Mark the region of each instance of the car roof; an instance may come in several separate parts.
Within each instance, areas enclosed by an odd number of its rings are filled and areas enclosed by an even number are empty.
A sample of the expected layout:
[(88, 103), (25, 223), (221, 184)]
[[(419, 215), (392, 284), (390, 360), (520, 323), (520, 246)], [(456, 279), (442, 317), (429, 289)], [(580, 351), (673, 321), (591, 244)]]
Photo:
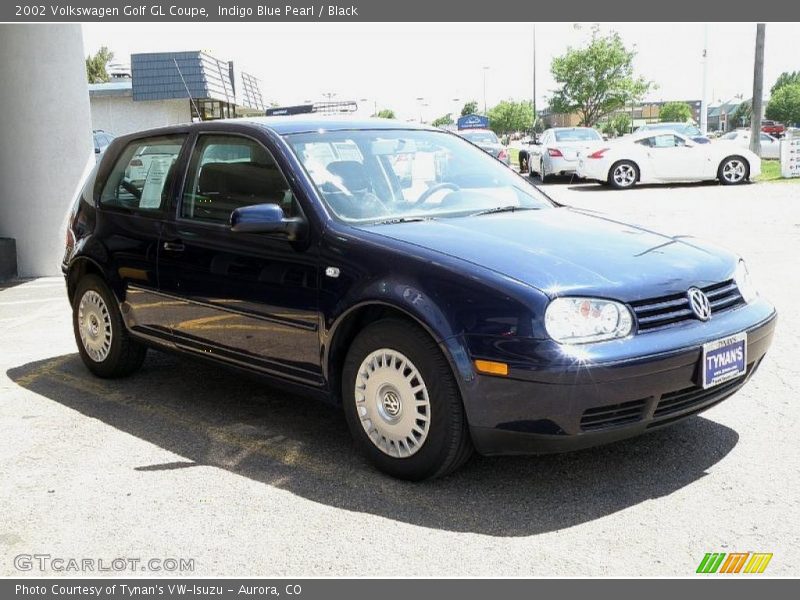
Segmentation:
[(545, 131), (561, 131), (582, 130), (589, 130), (596, 131), (596, 129), (592, 127), (577, 126), (573, 127), (557, 127), (549, 128)]
[(139, 139), (184, 134), (197, 130), (204, 131), (224, 132), (229, 124), (231, 131), (240, 131), (240, 126), (258, 127), (272, 131), (280, 136), (305, 133), (334, 131), (379, 130), (409, 130), (430, 131), (449, 134), (442, 129), (424, 125), (389, 119), (348, 117), (344, 116), (298, 115), (289, 116), (253, 117), (212, 120), (167, 126), (134, 132), (116, 138), (121, 143), (126, 144)]
[(428, 126), (391, 119), (352, 117), (337, 115), (326, 116), (312, 113), (311, 115), (252, 117), (222, 120), (222, 122), (241, 123), (250, 123), (270, 129), (280, 135), (286, 135), (322, 131), (394, 129), (403, 130), (423, 130), (442, 131), (439, 129)]

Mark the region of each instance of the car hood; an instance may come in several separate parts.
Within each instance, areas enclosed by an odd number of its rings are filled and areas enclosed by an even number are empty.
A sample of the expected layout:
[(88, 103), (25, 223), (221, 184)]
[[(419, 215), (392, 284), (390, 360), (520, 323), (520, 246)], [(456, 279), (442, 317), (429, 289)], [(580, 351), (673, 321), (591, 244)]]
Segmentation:
[(574, 293), (586, 295), (593, 294), (628, 301), (684, 292), (691, 286), (703, 287), (730, 278), (738, 258), (729, 252), (688, 237), (669, 237), (648, 230), (570, 208), (550, 208), (489, 215), (434, 219), (423, 221), (376, 225), (365, 228), (378, 235), (454, 257), (491, 270), (532, 286), (552, 296)]

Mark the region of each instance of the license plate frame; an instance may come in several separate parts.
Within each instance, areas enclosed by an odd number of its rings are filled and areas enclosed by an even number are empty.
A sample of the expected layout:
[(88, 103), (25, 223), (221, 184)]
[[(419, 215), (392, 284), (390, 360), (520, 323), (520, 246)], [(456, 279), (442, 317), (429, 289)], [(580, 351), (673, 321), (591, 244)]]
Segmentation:
[(700, 369), (701, 373), (701, 382), (704, 390), (746, 375), (747, 365), (747, 332), (742, 332), (703, 344)]

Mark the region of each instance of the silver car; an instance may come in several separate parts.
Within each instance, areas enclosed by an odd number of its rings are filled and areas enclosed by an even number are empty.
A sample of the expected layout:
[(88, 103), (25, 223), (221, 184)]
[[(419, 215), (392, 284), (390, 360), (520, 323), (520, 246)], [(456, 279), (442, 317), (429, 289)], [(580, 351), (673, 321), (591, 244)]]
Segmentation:
[(509, 166), (509, 154), (507, 148), (502, 144), (493, 131), (486, 129), (475, 129), (473, 130), (464, 130), (458, 131), (458, 134), (465, 139), (476, 145), (486, 152)]
[(585, 127), (572, 127), (570, 128), (552, 128), (545, 131), (539, 138), (538, 143), (530, 146), (529, 155), (529, 167), (531, 175), (538, 173), (543, 183), (551, 176), (558, 175), (571, 175), (576, 171), (580, 154), (589, 150), (595, 149), (604, 142), (602, 135), (596, 129)]

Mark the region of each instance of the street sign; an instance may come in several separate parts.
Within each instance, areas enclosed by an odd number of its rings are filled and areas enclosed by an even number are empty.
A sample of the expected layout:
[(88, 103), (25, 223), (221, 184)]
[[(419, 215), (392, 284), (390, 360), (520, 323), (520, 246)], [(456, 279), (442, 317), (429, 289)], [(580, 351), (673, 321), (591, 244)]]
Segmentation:
[(785, 178), (791, 178), (800, 177), (800, 129), (796, 128), (792, 128), (787, 130), (783, 138), (780, 142), (780, 154), (781, 176)]

